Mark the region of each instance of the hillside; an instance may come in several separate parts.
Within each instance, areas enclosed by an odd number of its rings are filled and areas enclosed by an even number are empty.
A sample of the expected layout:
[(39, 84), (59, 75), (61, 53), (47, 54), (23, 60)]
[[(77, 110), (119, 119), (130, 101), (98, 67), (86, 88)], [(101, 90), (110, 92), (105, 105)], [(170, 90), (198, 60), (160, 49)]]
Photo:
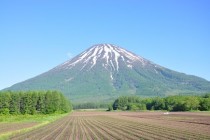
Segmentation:
[(74, 102), (109, 101), (114, 99), (121, 95), (138, 95), (146, 97), (151, 96), (163, 96), (179, 94), (200, 94), (210, 91), (210, 82), (204, 79), (194, 76), (184, 74), (165, 68), (146, 59), (124, 49), (111, 44), (99, 44), (93, 46), (75, 57), (42, 74), (35, 77), (14, 85), (4, 90), (60, 90)]

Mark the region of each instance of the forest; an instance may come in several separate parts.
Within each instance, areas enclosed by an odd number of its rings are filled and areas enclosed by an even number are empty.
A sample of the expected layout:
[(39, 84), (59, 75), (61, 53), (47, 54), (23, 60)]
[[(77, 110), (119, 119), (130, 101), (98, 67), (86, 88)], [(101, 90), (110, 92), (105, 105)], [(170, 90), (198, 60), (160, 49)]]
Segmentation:
[(83, 103), (73, 103), (72, 105), (74, 110), (77, 109), (98, 109), (107, 108), (110, 103), (98, 102), (85, 102)]
[(69, 99), (66, 98), (61, 92), (57, 91), (24, 91), (26, 92), (20, 91), (0, 91), (0, 115), (6, 115), (11, 114), (15, 115), (22, 114), (31, 114), (29, 115), (38, 114), (45, 114), (62, 113), (66, 113), (70, 111), (74, 108), (75, 109), (92, 109), (105, 108), (108, 106), (108, 111), (115, 110), (130, 110), (134, 111), (141, 110), (156, 110), (179, 111), (191, 111), (195, 110), (204, 111), (210, 111), (210, 93), (206, 94), (202, 96), (183, 96), (185, 95), (168, 96), (163, 98), (159, 97), (147, 98), (142, 98), (138, 96), (121, 96), (117, 98), (114, 102), (110, 104), (106, 103), (99, 103), (95, 102), (89, 103), (81, 103), (72, 105)]
[(70, 101), (60, 92), (56, 91), (24, 91), (26, 92), (20, 91), (1, 91), (0, 94), (0, 115), (6, 115), (13, 114), (11, 115), (28, 114), (32, 115), (37, 114), (45, 114), (62, 113), (66, 113), (72, 110), (72, 106)]
[(132, 111), (139, 110), (158, 110), (177, 111), (191, 111), (195, 110), (202, 111), (210, 111), (210, 93), (209, 93), (202, 96), (184, 96), (182, 95), (170, 96), (163, 98), (158, 97), (150, 98), (141, 98), (137, 96), (122, 96), (115, 100), (113, 104), (111, 105), (109, 105), (108, 109), (109, 111), (114, 110), (134, 110)]

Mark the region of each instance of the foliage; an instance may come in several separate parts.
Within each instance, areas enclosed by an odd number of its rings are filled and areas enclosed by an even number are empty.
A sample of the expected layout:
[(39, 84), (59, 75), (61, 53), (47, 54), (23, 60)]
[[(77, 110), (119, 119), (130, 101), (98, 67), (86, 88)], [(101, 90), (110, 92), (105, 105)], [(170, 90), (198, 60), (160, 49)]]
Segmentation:
[(209, 94), (207, 94), (203, 96), (181, 96), (183, 95), (170, 96), (163, 98), (158, 97), (142, 99), (140, 97), (132, 96), (131, 97), (127, 96), (122, 96), (115, 100), (112, 106), (114, 110), (158, 110), (178, 111), (190, 111), (195, 110), (206, 111), (210, 111), (210, 98)]
[(127, 105), (127, 110), (133, 110), (131, 111), (142, 110), (146, 110), (146, 105), (145, 104), (135, 103), (131, 103)]
[(69, 113), (61, 114), (57, 114), (53, 113), (55, 114), (36, 114), (32, 115), (28, 114), (23, 114), (25, 115), (21, 114), (15, 115), (11, 114), (5, 115), (1, 115), (0, 119), (0, 123), (7, 123), (22, 122), (49, 122), (65, 116)]
[(73, 105), (73, 109), (95, 109), (106, 108), (110, 105), (107, 103), (102, 103), (92, 102), (89, 102), (85, 103), (74, 103)]
[(62, 113), (66, 113), (72, 110), (71, 104), (68, 99), (66, 99), (62, 93), (57, 91), (29, 91), (25, 92), (17, 91), (3, 91), (1, 92), (0, 93), (0, 114), (5, 115), (11, 114), (15, 115), (22, 114), (31, 114), (29, 115), (38, 114), (43, 114)]
[(210, 97), (208, 98), (202, 98), (200, 101), (200, 105), (199, 109), (202, 111), (210, 111)]
[(136, 96), (122, 96), (118, 98), (118, 100), (117, 98), (113, 104), (113, 109), (115, 110), (119, 109), (120, 110), (146, 110), (146, 105), (143, 103), (141, 98)]
[(110, 105), (112, 104), (108, 105), (108, 110), (106, 111), (112, 111), (113, 109), (112, 105)]

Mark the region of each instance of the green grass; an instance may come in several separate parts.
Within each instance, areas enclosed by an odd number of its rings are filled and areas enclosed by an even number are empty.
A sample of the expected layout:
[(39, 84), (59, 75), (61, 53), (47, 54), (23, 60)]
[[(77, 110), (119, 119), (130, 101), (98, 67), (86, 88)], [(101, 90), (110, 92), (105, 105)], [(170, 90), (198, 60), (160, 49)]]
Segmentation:
[(65, 115), (66, 114), (52, 114), (46, 115), (40, 114), (34, 115), (30, 115), (26, 114), (28, 115), (0, 115), (0, 123), (3, 122), (9, 122), (7, 123), (14, 122), (41, 122), (48, 121), (52, 121)]
[(14, 136), (16, 134), (20, 133), (24, 133), (32, 130), (42, 126), (46, 125), (59, 119), (67, 115), (68, 115), (68, 113), (66, 114), (53, 114), (45, 115), (41, 114), (33, 115), (0, 115), (0, 123), (22, 123), (29, 122), (27, 123), (33, 122), (37, 122), (37, 125), (34, 126), (29, 128), (25, 128), (13, 131), (8, 132), (1, 134), (0, 135), (0, 140), (5, 140), (9, 139), (10, 136)]

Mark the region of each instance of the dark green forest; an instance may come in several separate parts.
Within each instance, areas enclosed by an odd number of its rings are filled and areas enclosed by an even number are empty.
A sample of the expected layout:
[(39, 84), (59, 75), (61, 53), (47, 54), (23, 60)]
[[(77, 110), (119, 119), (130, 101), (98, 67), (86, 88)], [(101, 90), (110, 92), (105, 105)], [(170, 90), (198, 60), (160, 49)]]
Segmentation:
[(29, 115), (38, 114), (45, 114), (62, 113), (66, 113), (72, 110), (72, 107), (70, 102), (61, 92), (55, 91), (24, 91), (26, 92), (20, 91), (1, 91), (0, 94), (0, 114), (4, 115), (13, 114), (11, 115), (26, 114), (31, 114)]
[(83, 103), (73, 103), (73, 109), (96, 109), (107, 108), (110, 103), (106, 103), (96, 102), (87, 102)]
[(178, 95), (174, 96), (170, 96), (163, 98), (158, 97), (150, 98), (142, 98), (135, 96), (122, 96), (115, 100), (113, 104), (109, 106), (108, 110), (110, 111), (113, 110), (134, 110), (132, 111), (139, 110), (159, 110), (178, 111), (191, 111), (195, 110), (202, 111), (210, 111), (210, 93), (202, 96), (184, 96)]

